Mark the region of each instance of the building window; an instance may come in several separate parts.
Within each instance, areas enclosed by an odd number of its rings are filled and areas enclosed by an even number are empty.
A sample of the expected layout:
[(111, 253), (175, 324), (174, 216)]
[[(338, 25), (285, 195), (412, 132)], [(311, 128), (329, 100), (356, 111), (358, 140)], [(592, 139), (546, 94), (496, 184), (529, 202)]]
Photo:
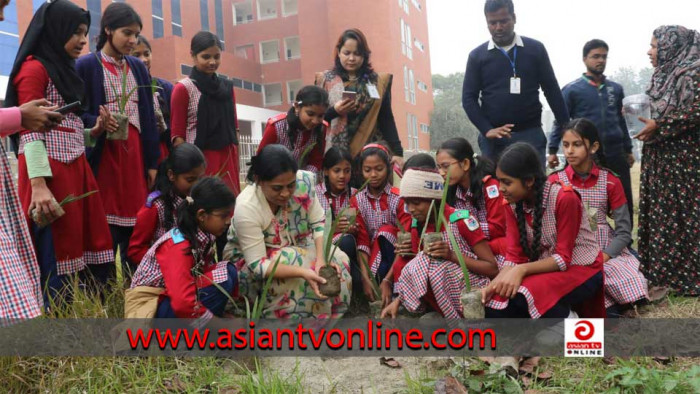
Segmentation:
[[(90, 13), (91, 21), (101, 21), (101, 0), (87, 0), (87, 8)], [(96, 23), (91, 23), (89, 30), (89, 46), (91, 51), (95, 51), (97, 42), (100, 32), (100, 23), (98, 22)]]
[(205, 31), (210, 31), (209, 19), (208, 4), (208, 0), (200, 0), (200, 11), (201, 25), (201, 29)]
[(297, 59), (301, 57), (300, 48), (300, 41), (298, 36), (296, 37), (289, 37), (285, 38), (285, 52), (287, 60), (293, 59)]
[(409, 9), (408, 0), (398, 0), (399, 6), (399, 8), (402, 8), (406, 14), (409, 14)]
[(189, 76), (192, 70), (192, 67), (184, 64), (181, 64), (181, 75), (185, 76)]
[(272, 84), (265, 84), (263, 87), (263, 97), (265, 106), (273, 106), (282, 104), (282, 85), (279, 83), (274, 83)]
[(263, 20), (275, 18), (277, 17), (277, 7), (276, 0), (258, 0), (257, 5), (258, 3), (258, 20)]
[(417, 119), (415, 115), (407, 113), (407, 128), (408, 142), (409, 150), (419, 150), (418, 134), (418, 130)]
[(292, 104), (294, 103), (296, 96), (299, 90), (303, 87), (303, 84), (302, 80), (297, 80), (293, 81), (287, 81), (288, 101), (291, 105)]
[(248, 23), (253, 22), (253, 11), (252, 4), (250, 0), (242, 2), (233, 4), (234, 25), (244, 24)]
[(402, 19), (400, 20), (401, 36), (401, 45), (402, 53), (412, 60), (412, 50), (411, 31), (410, 26)]
[(420, 129), (422, 133), (427, 134), (429, 134), (429, 126), (426, 124), (421, 123), (420, 125)]
[(266, 63), (278, 62), (280, 60), (279, 55), (279, 42), (276, 40), (272, 41), (260, 42), (261, 63), (265, 64)]
[(220, 42), (221, 42), (222, 50), (225, 50), (225, 37), (223, 19), (222, 0), (215, 0), (215, 13), (216, 29), (216, 33), (219, 38)]
[(409, 81), (410, 103), (415, 105), (416, 103), (416, 98), (415, 83), (414, 74), (413, 70), (409, 70)]
[(282, 15), (286, 17), (286, 16), (295, 15), (298, 13), (298, 1), (296, 0), (283, 0), (282, 3)]
[(232, 78), (232, 83), (234, 87), (243, 88), (243, 81), (240, 79), (236, 78)]
[(422, 52), (426, 51), (425, 50), (425, 47), (423, 43), (417, 39), (414, 39), (413, 44)]
[(234, 51), (235, 56), (245, 59), (254, 59), (254, 45), (250, 44), (247, 45), (239, 46), (235, 48), (235, 53)]
[(262, 93), (262, 85), (260, 84), (254, 83), (253, 86), (253, 91), (258, 93)]
[(410, 95), (409, 80), (408, 67), (404, 65), (404, 70), (403, 68), (404, 74), (404, 89), (405, 101), (410, 102)]
[(160, 38), (164, 36), (164, 25), (162, 4), (162, 0), (152, 0), (152, 11), (153, 33), (153, 38)]
[(171, 15), (172, 23), (171, 21), (172, 30), (172, 34), (176, 36), (182, 37), (182, 33), (181, 6), (181, 0), (171, 0)]
[[(11, 1), (5, 8), (4, 13), (5, 21), (0, 24), (0, 52), (7, 54), (16, 54), (19, 48), (18, 20), (17, 16), (16, 1)], [(0, 56), (0, 75), (7, 76), (11, 73), (14, 61), (14, 55), (10, 56), (2, 55), (4, 56)]]
[(417, 85), (418, 89), (424, 92), (427, 92), (428, 88), (428, 85), (425, 83), (421, 81), (417, 81)]

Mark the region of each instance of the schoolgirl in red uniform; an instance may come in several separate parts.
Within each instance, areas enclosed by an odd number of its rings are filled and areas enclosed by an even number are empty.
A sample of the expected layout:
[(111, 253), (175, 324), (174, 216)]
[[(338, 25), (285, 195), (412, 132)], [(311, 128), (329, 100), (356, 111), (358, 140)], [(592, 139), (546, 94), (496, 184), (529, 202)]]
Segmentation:
[(325, 137), (328, 124), (323, 118), (328, 106), (328, 93), (323, 89), (314, 85), (310, 85), (302, 87), (297, 94), (292, 108), (285, 114), (281, 114), (269, 119), (258, 149), (258, 154), (266, 144), (281, 144), (288, 148), (299, 164), (299, 168), (320, 175), (325, 149)]
[[(575, 119), (564, 128), (562, 143), (567, 165), (564, 169), (553, 174), (549, 178), (551, 182), (560, 182), (565, 185), (572, 186), (581, 196), (591, 227), (595, 234), (599, 246), (603, 251), (605, 279), (605, 304), (608, 316), (618, 316), (620, 312), (619, 307), (629, 307), (633, 302), (649, 299), (647, 281), (640, 271), (640, 262), (626, 246), (630, 244), (632, 226), (624, 190), (621, 181), (610, 171), (605, 168), (605, 157), (596, 127), (593, 123), (585, 119)], [(607, 220), (608, 215), (615, 220), (615, 230), (611, 227)]]
[[(367, 186), (351, 199), (350, 205), (357, 209), (357, 241), (358, 249), (361, 254), (360, 258), (367, 258), (372, 272), (380, 281), (385, 277), (394, 261), (395, 256), (394, 247), (398, 230), (397, 221), (406, 229), (410, 227), (412, 217), (406, 212), (403, 200), (400, 197), (398, 188), (394, 188), (389, 181), (391, 174), (391, 156), (387, 148), (379, 144), (368, 144), (361, 150), (360, 159), (361, 167), (364, 179), (368, 181)], [(362, 263), (361, 269), (366, 269)]]
[[(94, 148), (88, 150), (88, 158), (96, 178), (112, 236), (114, 251), (118, 248), (126, 277), (133, 271), (133, 266), (128, 266), (127, 249), (137, 215), (155, 179), (159, 155), (159, 136), (156, 124), (150, 75), (142, 61), (130, 55), (137, 42), (137, 38), (142, 28), (141, 19), (131, 6), (125, 3), (112, 3), (103, 11), (96, 52), (85, 55), (78, 59), (76, 67), (81, 77), (85, 82), (88, 110), (81, 116), (86, 126), (91, 127), (96, 124), (98, 116), (104, 118), (104, 128), (108, 131), (99, 137)], [(118, 124), (113, 114), (119, 113), (119, 101), (126, 98), (133, 88), (134, 92), (127, 100), (124, 113), (128, 118), (128, 135), (126, 140), (115, 140), (106, 138), (106, 134), (117, 130)], [(126, 89), (122, 89), (122, 78), (126, 77)]]
[(173, 90), (171, 102), (171, 129), (174, 147), (185, 141), (195, 145), (203, 151), (207, 164), (206, 175), (219, 175), (237, 196), (240, 191), (239, 175), (238, 130), (235, 95), (232, 82), (217, 75), (216, 71), (221, 63), (221, 42), (215, 34), (205, 31), (200, 31), (191, 40), (191, 54), (194, 64), (190, 76), (177, 83)]
[[(152, 80), (155, 84), (155, 89), (153, 92), (154, 108), (158, 130), (160, 134), (160, 153), (159, 162), (165, 160), (168, 156), (172, 147), (172, 141), (170, 127), (170, 105), (173, 87), (172, 83), (164, 79), (153, 76), (151, 76)], [(139, 35), (137, 43), (131, 55), (141, 60), (151, 74), (151, 62), (153, 55), (150, 43), (143, 35)]]
[(507, 243), (506, 261), (499, 265), (499, 272), (487, 288), (482, 290), (482, 297), (486, 307), (486, 317), (498, 317), (537, 318), (541, 317), (564, 318), (575, 315), (571, 308), (576, 308), (586, 317), (605, 317), (603, 301), (602, 283), (603, 256), (587, 221), (580, 198), (576, 192), (570, 187), (548, 182), (538, 153), (527, 143), (516, 143), (507, 148), (500, 157), (496, 173), (500, 183), (500, 192), (511, 205), (506, 209)]
[[(440, 228), (444, 239), (427, 245), (427, 252), (417, 250), (423, 228), (428, 232), (437, 231), (434, 215), (438, 208), (443, 195), (444, 179), (435, 171), (411, 168), (405, 172), (401, 185), (401, 195), (413, 219), (411, 230), (412, 239), (410, 249), (416, 256), (408, 262), (404, 259), (397, 259), (393, 266), (391, 275), (394, 279), (394, 292), (399, 295), (384, 310), (382, 314), (395, 317), (400, 303), (410, 311), (415, 312), (422, 311), (427, 304), (446, 318), (462, 318), (460, 297), (465, 281), (456, 253), (464, 255), (469, 272), (469, 282), (475, 288), (482, 288), (488, 285), (490, 277), (494, 277), (498, 272), (496, 260), (480, 227), (477, 219), (467, 210), (458, 210), (446, 205), (444, 209), (443, 225), (450, 227), (459, 245), (459, 250), (455, 251), (450, 244), (445, 227)], [(404, 251), (404, 245), (399, 245), (397, 250)]]
[[(63, 206), (64, 215), (57, 219), (52, 200), (60, 202), (70, 195), (77, 196), (100, 189), (94, 178), (85, 155), (85, 147), (104, 131), (101, 121), (94, 128), (85, 130), (82, 120), (76, 113), (68, 113), (60, 124), (47, 132), (22, 130), (19, 140), (18, 172), (20, 201), (33, 234), (40, 267), (42, 286), (46, 288), (44, 299), (47, 308), (52, 302), (60, 304), (69, 300), (62, 292), (70, 282), (70, 275), (90, 268), (104, 282), (104, 267), (114, 259), (109, 231), (101, 199), (105, 194), (101, 192)], [(8, 98), (20, 104), (43, 97), (59, 106), (78, 101), (85, 102), (84, 85), (75, 68), (75, 60), (87, 42), (87, 34), (90, 22), (89, 13), (68, 1), (61, 0), (43, 4), (37, 11), (25, 35), (12, 72)], [(54, 222), (40, 229), (28, 214), (37, 209)]]
[(472, 147), (466, 139), (460, 137), (447, 140), (441, 146), (436, 155), (437, 164), (441, 175), (446, 178), (448, 173), (450, 174), (450, 183), (447, 198), (447, 203), (457, 209), (466, 209), (477, 218), (484, 233), (495, 255), (505, 255), (505, 236), (506, 232), (504, 200), (499, 191), (499, 183), (495, 176), (495, 165), (487, 158), (475, 155)]
[(134, 274), (131, 284), (132, 289), (141, 286), (164, 288), (163, 292), (160, 296), (155, 318), (179, 318), (196, 319), (193, 324), (198, 327), (204, 326), (215, 316), (222, 316), (227, 302), (237, 282), (237, 272), (233, 264), (226, 261), (214, 262), (215, 239), (223, 234), (229, 226), (235, 201), (235, 197), (230, 189), (219, 178), (205, 177), (196, 183), (191, 193), (179, 207), (177, 215), (177, 227), (170, 230), (157, 240), (148, 251)]
[(190, 192), (192, 187), (204, 174), (206, 167), (205, 159), (200, 149), (191, 144), (183, 143), (174, 148), (166, 160), (160, 164), (155, 186), (153, 192), (149, 194), (144, 206), (137, 215), (137, 221), (129, 244), (128, 257), (133, 265), (138, 265), (152, 244), (168, 231), (176, 225), (176, 210)]

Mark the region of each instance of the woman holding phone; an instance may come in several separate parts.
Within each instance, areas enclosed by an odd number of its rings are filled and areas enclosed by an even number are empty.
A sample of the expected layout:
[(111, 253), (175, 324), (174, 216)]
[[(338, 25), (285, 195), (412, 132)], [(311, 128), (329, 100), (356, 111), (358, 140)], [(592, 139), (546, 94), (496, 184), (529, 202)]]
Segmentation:
[(326, 147), (338, 146), (348, 150), (353, 158), (357, 158), (366, 144), (382, 140), (386, 142), (392, 152), (391, 163), (399, 167), (403, 165), (403, 151), (391, 107), (391, 87), (393, 75), (386, 73), (376, 73), (372, 67), (370, 60), (371, 52), (364, 35), (359, 29), (348, 29), (341, 34), (335, 48), (333, 69), (316, 74), (315, 84), (328, 91), (330, 105), (325, 118), (331, 125), (326, 137)]

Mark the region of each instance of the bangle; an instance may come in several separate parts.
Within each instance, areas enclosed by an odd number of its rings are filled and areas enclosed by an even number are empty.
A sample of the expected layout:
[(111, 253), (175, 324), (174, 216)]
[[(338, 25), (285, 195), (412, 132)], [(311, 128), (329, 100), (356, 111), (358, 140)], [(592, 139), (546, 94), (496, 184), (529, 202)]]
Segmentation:
[(387, 278), (386, 277), (382, 279), (382, 282), (386, 281), (386, 282), (390, 284), (394, 283), (392, 282)]

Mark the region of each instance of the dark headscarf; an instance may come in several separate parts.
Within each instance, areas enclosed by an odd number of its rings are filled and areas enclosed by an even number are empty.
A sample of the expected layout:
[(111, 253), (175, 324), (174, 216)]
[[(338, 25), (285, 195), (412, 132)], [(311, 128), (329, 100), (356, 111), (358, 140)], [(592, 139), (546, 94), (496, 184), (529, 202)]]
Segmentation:
[(654, 30), (653, 35), (657, 40), (657, 56), (658, 64), (652, 77), (651, 85), (647, 92), (651, 99), (652, 118), (657, 119), (679, 109), (689, 109), (694, 101), (695, 93), (694, 78), (700, 70), (700, 32), (680, 26), (662, 26)]
[(80, 24), (90, 25), (90, 13), (67, 0), (54, 0), (44, 4), (36, 11), (23, 39), (17, 54), (9, 80), (5, 103), (7, 107), (18, 105), (17, 93), (13, 81), (28, 56), (32, 55), (42, 63), (59, 93), (67, 104), (80, 100), (85, 108), (85, 89), (83, 81), (78, 74), (75, 67), (75, 60), (68, 55), (64, 49), (66, 43), (76, 31)]
[(197, 122), (197, 131), (195, 145), (204, 150), (219, 150), (229, 145), (238, 143), (236, 133), (236, 116), (233, 98), (233, 85), (227, 80), (223, 79), (217, 75), (208, 75), (193, 67), (190, 76), (202, 94), (198, 103)]

